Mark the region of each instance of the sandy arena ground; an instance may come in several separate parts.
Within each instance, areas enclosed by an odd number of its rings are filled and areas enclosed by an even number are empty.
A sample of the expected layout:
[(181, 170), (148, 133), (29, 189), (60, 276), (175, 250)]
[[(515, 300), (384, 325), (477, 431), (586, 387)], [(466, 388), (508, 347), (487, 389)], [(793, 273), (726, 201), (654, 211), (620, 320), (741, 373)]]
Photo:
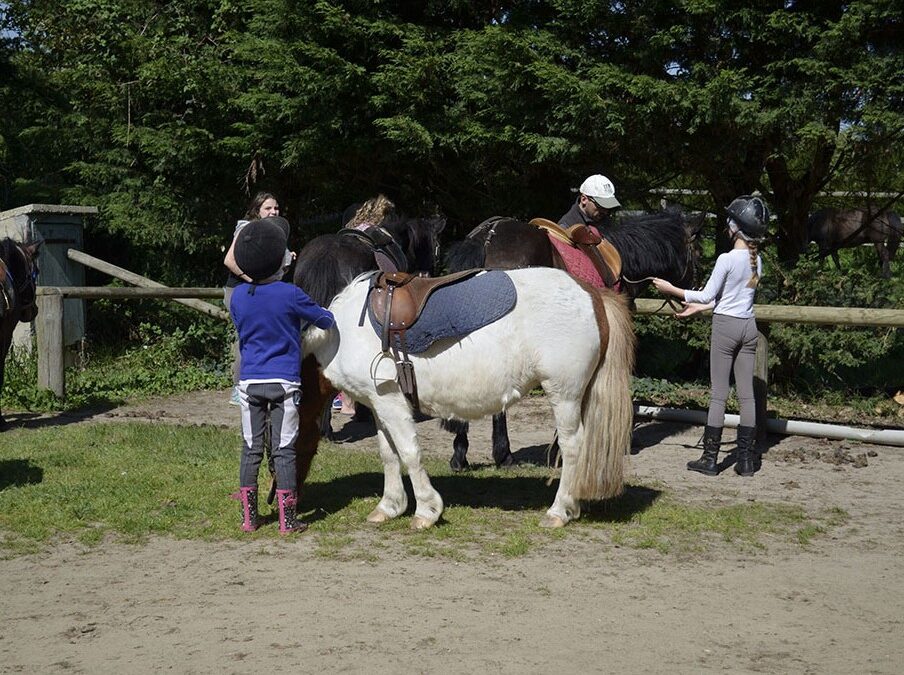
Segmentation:
[[(797, 437), (773, 437), (760, 474), (741, 480), (730, 470), (712, 479), (684, 470), (702, 428), (650, 422), (635, 430), (632, 479), (673, 492), (679, 499), (727, 503), (755, 500), (799, 504), (811, 512), (838, 507), (849, 513), (849, 521), (804, 549), (784, 543), (740, 555), (736, 547), (712, 545), (704, 555), (688, 556), (594, 544), (572, 537), (517, 559), (490, 558), (470, 563), (381, 553), (377, 562), (326, 560), (316, 556), (305, 534), (287, 541), (206, 543), (155, 539), (142, 546), (112, 545), (89, 549), (63, 542), (43, 553), (0, 561), (0, 672), (359, 673), (691, 673), (717, 671), (736, 673), (904, 673), (904, 449)], [(237, 409), (228, 405), (226, 392), (154, 400), (87, 417), (84, 421), (146, 420), (150, 423), (238, 425)], [(551, 425), (543, 398), (531, 398), (513, 410), (508, 423), (517, 455), (525, 456), (549, 440)], [(424, 449), (448, 456), (451, 438), (432, 420), (418, 425)], [(480, 422), (472, 430), (471, 461), (489, 462), (489, 423)], [(348, 443), (349, 447), (376, 449), (373, 435)], [(345, 417), (335, 416), (334, 427), (341, 432)]]

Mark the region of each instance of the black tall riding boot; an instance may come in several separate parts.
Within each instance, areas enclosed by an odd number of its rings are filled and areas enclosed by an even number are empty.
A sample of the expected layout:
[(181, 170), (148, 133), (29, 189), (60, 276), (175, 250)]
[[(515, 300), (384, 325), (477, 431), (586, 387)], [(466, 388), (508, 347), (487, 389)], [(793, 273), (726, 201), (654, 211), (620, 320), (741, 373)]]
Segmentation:
[(756, 465), (757, 453), (755, 448), (756, 434), (756, 427), (739, 426), (737, 429), (737, 458), (734, 469), (737, 474), (741, 476), (753, 476), (757, 469)]
[(722, 427), (714, 427), (707, 425), (704, 430), (703, 441), (703, 452), (700, 459), (692, 461), (687, 463), (688, 470), (696, 471), (709, 476), (714, 476), (718, 474), (718, 454), (722, 433)]

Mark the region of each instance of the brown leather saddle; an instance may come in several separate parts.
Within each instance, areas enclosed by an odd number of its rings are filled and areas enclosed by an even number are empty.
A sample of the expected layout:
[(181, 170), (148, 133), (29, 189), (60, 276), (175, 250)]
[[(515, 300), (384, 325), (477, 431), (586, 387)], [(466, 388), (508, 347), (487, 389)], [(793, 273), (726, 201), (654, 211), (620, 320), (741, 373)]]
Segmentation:
[(384, 354), (391, 354), (397, 369), (397, 380), (403, 393), (408, 397), (415, 409), (419, 407), (416, 379), (413, 364), (409, 357), (406, 340), (406, 331), (412, 327), (420, 316), (431, 294), (437, 289), (473, 276), (484, 270), (471, 269), (448, 275), (437, 277), (423, 277), (403, 272), (381, 273), (373, 279), (362, 315), (368, 308), (381, 328), (381, 347)]
[(590, 260), (598, 272), (606, 287), (614, 288), (620, 279), (622, 266), (620, 255), (613, 245), (608, 241), (600, 236), (595, 230), (583, 224), (576, 224), (565, 230), (557, 224), (544, 218), (535, 218), (529, 223), (545, 230), (549, 235), (576, 248), (580, 249)]

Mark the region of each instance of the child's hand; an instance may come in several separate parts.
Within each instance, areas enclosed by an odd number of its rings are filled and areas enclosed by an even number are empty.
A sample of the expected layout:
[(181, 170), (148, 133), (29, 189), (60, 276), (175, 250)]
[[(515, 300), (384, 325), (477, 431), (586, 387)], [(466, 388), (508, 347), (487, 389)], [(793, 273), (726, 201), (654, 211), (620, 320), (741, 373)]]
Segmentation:
[(684, 308), (681, 312), (675, 314), (675, 318), (686, 318), (704, 311), (711, 309), (711, 304), (696, 303), (682, 302)]
[(657, 288), (657, 290), (667, 295), (674, 294), (677, 289), (669, 282), (663, 279), (659, 278), (653, 278), (652, 281), (653, 285)]

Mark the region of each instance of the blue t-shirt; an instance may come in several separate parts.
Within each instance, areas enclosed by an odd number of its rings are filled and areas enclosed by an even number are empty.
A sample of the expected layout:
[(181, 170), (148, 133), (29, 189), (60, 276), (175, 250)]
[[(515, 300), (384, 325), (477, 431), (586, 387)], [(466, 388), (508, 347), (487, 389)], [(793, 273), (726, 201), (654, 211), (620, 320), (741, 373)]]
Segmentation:
[(257, 285), (243, 283), (235, 287), (230, 303), (230, 312), (238, 333), (241, 358), (240, 380), (284, 380), (298, 383), (300, 376), (302, 322), (326, 329), (335, 324), (332, 313), (321, 307), (297, 286), (284, 282), (278, 281), (272, 283)]

